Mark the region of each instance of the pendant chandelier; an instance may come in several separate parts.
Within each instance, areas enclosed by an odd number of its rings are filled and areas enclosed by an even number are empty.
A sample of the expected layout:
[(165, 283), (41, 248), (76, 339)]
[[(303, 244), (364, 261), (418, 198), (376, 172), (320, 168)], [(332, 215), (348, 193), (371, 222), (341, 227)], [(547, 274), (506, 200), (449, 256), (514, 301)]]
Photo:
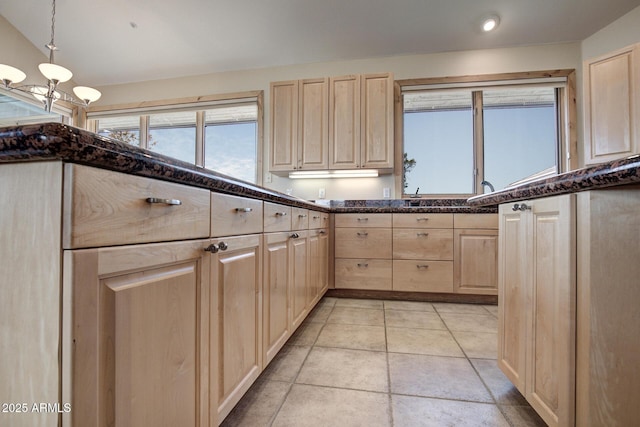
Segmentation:
[(77, 98), (67, 93), (57, 89), (58, 84), (69, 81), (73, 75), (71, 71), (66, 68), (54, 63), (54, 53), (57, 49), (54, 41), (55, 31), (55, 0), (52, 0), (51, 39), (49, 43), (45, 46), (49, 51), (49, 62), (39, 64), (39, 70), (47, 80), (47, 85), (29, 85), (13, 86), (23, 81), (26, 77), (26, 74), (17, 68), (4, 64), (0, 64), (0, 78), (6, 90), (15, 90), (30, 94), (43, 103), (44, 108), (47, 112), (51, 111), (53, 103), (59, 100), (82, 106), (86, 106), (100, 98), (101, 94), (98, 90), (84, 86), (77, 86), (72, 89)]

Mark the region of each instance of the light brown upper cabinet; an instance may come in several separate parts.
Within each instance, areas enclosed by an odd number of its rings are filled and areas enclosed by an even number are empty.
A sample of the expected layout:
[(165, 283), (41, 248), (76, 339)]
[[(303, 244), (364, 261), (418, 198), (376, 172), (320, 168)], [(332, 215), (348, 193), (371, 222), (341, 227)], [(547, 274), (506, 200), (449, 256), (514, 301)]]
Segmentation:
[(584, 113), (585, 165), (606, 162), (640, 153), (640, 44), (636, 44), (584, 62), (584, 94), (585, 98)]
[(275, 172), (285, 172), (299, 170), (320, 170), (328, 168), (328, 78), (323, 78), (271, 83), (271, 124), (270, 171)]
[(368, 168), (389, 169), (393, 167), (393, 76), (389, 73), (364, 75), (353, 75), (330, 78), (329, 88), (329, 169), (345, 169)]

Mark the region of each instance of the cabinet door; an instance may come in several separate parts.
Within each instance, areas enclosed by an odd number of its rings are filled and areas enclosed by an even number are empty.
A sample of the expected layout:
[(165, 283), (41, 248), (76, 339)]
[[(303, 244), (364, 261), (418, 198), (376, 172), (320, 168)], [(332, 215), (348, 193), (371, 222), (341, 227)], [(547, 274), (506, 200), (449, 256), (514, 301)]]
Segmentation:
[(640, 43), (588, 61), (584, 62), (585, 124), (585, 164), (605, 162), (629, 156), (640, 152)]
[(309, 306), (308, 303), (310, 296), (308, 270), (308, 243), (306, 231), (297, 231), (298, 237), (290, 240), (290, 270), (292, 285), (292, 331), (296, 329), (302, 322), (308, 313)]
[(329, 169), (354, 169), (360, 167), (360, 134), (361, 130), (360, 113), (360, 75), (351, 75), (340, 77), (334, 77), (330, 79), (329, 111)]
[(211, 278), (213, 294), (212, 305), (218, 309), (212, 311), (211, 326), (214, 330), (212, 334), (211, 393), (215, 405), (212, 410), (217, 409), (218, 418), (221, 422), (234, 407), (258, 376), (262, 368), (262, 278), (261, 235), (249, 235), (212, 240), (213, 244), (225, 244), (227, 248), (212, 255)]
[(361, 167), (368, 168), (393, 168), (394, 136), (394, 114), (393, 77), (388, 73), (380, 74), (362, 75), (361, 80)]
[(328, 169), (328, 78), (300, 80), (299, 84), (299, 90), (298, 139), (299, 147), (297, 160), (299, 169), (319, 170), (320, 169)]
[(272, 233), (264, 235), (264, 271), (263, 294), (263, 320), (264, 362), (265, 366), (271, 361), (284, 344), (291, 334), (290, 328), (291, 324), (289, 306), (290, 289), (289, 258), (289, 232), (283, 233)]
[(319, 293), (318, 298), (322, 297), (328, 289), (329, 285), (329, 236), (328, 229), (322, 229), (317, 231), (319, 243), (319, 260), (318, 258), (319, 266)]
[(567, 195), (540, 199), (532, 201), (532, 285), (529, 300), (532, 306), (528, 313), (531, 317), (529, 337), (527, 341), (527, 358), (529, 362), (526, 383), (526, 397), (532, 406), (550, 426), (574, 426), (575, 396), (575, 277), (576, 272), (575, 245), (575, 200), (573, 195)]
[(71, 329), (70, 340), (63, 343), (63, 366), (72, 366), (72, 424), (78, 426), (141, 425), (209, 426), (215, 419), (209, 420), (208, 382), (210, 289), (209, 275), (210, 259), (203, 250), (207, 240), (134, 246), (65, 251), (64, 295), (72, 295), (72, 318), (63, 322)]
[(298, 124), (298, 95), (299, 87), (297, 79), (296, 81), (288, 81), (271, 83), (271, 132), (270, 155), (270, 171), (290, 171), (296, 169), (298, 156), (297, 150)]
[(459, 293), (497, 295), (498, 259), (498, 230), (455, 229), (454, 234), (454, 292)]
[(525, 394), (527, 326), (526, 328), (528, 272), (529, 259), (531, 255), (527, 248), (528, 223), (522, 211), (512, 211), (512, 204), (499, 206), (499, 252), (498, 299), (499, 309), (498, 332), (498, 366), (521, 393)]

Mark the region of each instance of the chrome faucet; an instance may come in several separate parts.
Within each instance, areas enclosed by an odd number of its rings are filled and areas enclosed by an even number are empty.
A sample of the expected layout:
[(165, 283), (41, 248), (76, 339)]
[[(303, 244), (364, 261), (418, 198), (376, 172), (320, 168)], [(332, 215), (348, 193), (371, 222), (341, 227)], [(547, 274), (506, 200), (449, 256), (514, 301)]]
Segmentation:
[(493, 186), (489, 181), (483, 180), (481, 183), (482, 186), (488, 186), (491, 192), (494, 192), (495, 190)]

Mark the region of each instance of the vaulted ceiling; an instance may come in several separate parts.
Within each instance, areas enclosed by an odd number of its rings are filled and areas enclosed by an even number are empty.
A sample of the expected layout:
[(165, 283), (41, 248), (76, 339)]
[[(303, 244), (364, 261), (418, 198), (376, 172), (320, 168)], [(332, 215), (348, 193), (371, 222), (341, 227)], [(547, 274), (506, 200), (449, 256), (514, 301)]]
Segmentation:
[[(60, 50), (56, 55), (56, 62), (74, 70), (76, 83), (96, 86), (225, 71), (317, 62), (423, 53), (581, 41), (639, 5), (640, 0), (179, 0), (57, 0), (55, 41)], [(43, 53), (49, 53), (43, 46), (50, 41), (51, 3), (46, 0), (1, 0), (0, 13)], [(481, 19), (489, 13), (497, 13), (502, 21), (496, 32), (482, 34), (479, 29)]]

